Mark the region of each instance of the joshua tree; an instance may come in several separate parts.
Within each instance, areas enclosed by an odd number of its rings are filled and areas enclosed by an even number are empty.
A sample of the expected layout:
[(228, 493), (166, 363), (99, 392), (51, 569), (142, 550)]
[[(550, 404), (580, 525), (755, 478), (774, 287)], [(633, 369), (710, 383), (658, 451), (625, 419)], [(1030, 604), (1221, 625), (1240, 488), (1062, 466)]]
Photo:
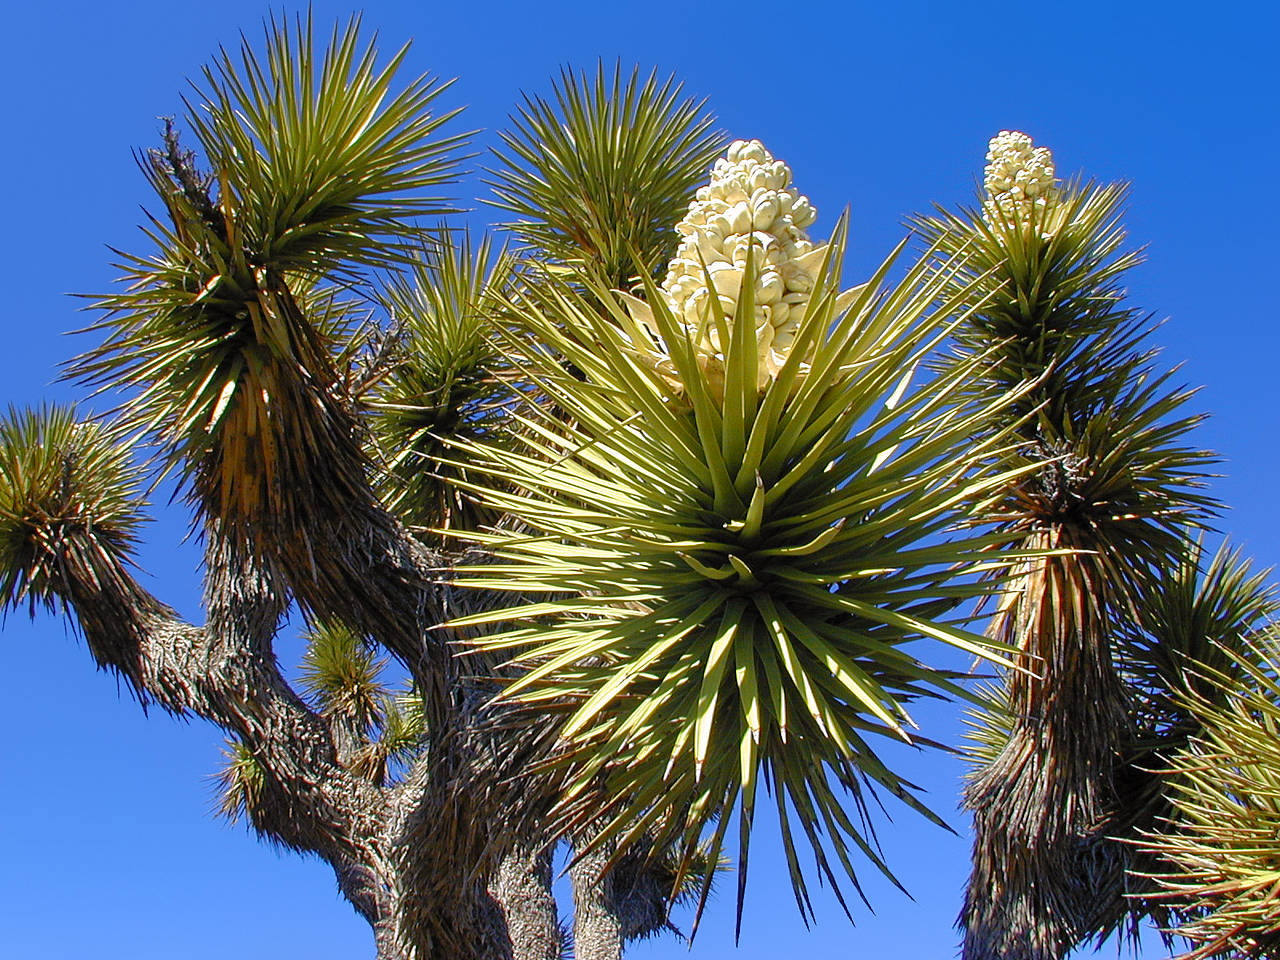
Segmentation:
[(968, 959), (1060, 957), (1088, 931), (1113, 877), (1124, 877), (1125, 848), (1108, 841), (1107, 818), (1117, 801), (1115, 771), (1131, 737), (1128, 695), (1113, 654), (1112, 635), (1130, 619), (1149, 574), (1173, 563), (1184, 537), (1182, 525), (1196, 521), (1211, 504), (1197, 488), (1209, 455), (1181, 444), (1197, 418), (1179, 412), (1189, 394), (1167, 386), (1142, 343), (1147, 321), (1122, 304), (1119, 283), (1137, 256), (1123, 251), (1118, 218), (1124, 188), (1057, 183), (1051, 154), (1022, 133), (1004, 132), (991, 141), (980, 209), (918, 221), (921, 232), (951, 254), (965, 250), (966, 269), (986, 298), (955, 336), (954, 358), (988, 357), (982, 376), (972, 387), (981, 394), (1029, 379), (1036, 385), (1002, 415), (1017, 437), (1007, 462), (1035, 468), (1008, 486), (987, 517), (1024, 549), (1062, 552), (1009, 564), (1002, 572), (1007, 584), (988, 631), (1023, 653), (1026, 671), (1008, 674), (1001, 693), (1011, 716), (1005, 741), (973, 770), (965, 801), (974, 814), (974, 869), (962, 918)]
[[(921, 223), (933, 245), (891, 282), (900, 246), (864, 284), (842, 291), (843, 224), (822, 244), (807, 237), (817, 213), (758, 140), (726, 146), (699, 105), (655, 77), (563, 74), (551, 102), (528, 98), (497, 154), (491, 182), (517, 244), (509, 250), (421, 220), (454, 212), (440, 195), (465, 141), (430, 111), (443, 86), (428, 77), (395, 86), (404, 49), (382, 67), (351, 22), (317, 55), (309, 23), (269, 28), (265, 55), (218, 56), (183, 122), (200, 151), (184, 150), (174, 121), (140, 165), (164, 208), (145, 229), (155, 249), (121, 258), (124, 287), (99, 300), (98, 343), (71, 363), (69, 375), (120, 400), (105, 418), (61, 408), (12, 413), (0, 425), (0, 605), (66, 611), (99, 664), (118, 673), (141, 702), (214, 721), (230, 736), (221, 807), (276, 844), (323, 857), (387, 958), (556, 958), (564, 947), (550, 890), (551, 851), (561, 838), (574, 845), (575, 955), (618, 958), (626, 941), (666, 930), (669, 902), (687, 896), (701, 909), (736, 814), (740, 912), (760, 784), (776, 804), (798, 906), (810, 910), (796, 840), (808, 840), (822, 880), (856, 879), (858, 851), (879, 869), (865, 802), (878, 789), (933, 817), (875, 750), (877, 736), (918, 742), (905, 707), (921, 695), (981, 698), (904, 646), (925, 637), (1003, 665), (1011, 723), (968, 794), (979, 823), (979, 866), (966, 915), (971, 956), (1046, 956), (1101, 924), (1082, 904), (1082, 883), (1125, 875), (1125, 854), (1100, 830), (1139, 738), (1108, 639), (1123, 619), (1137, 652), (1155, 635), (1133, 600), (1179, 554), (1184, 528), (1212, 505), (1194, 486), (1207, 457), (1178, 444), (1191, 423), (1139, 344), (1143, 323), (1117, 304), (1119, 189), (1057, 188), (1043, 168), (1030, 180), (999, 152), (981, 213)], [(132, 576), (146, 482), (176, 474), (205, 549), (204, 626), (187, 623)], [(309, 624), (301, 691), (286, 682), (272, 642), (291, 604)], [(965, 629), (976, 597), (999, 603), (988, 635)], [(1028, 936), (1028, 924), (1064, 903), (1063, 921)], [(1062, 776), (1034, 777), (1044, 749)]]
[[(1119, 218), (1124, 188), (1056, 181), (1051, 154), (1024, 134), (1005, 131), (991, 141), (980, 209), (916, 220), (920, 233), (942, 253), (964, 256), (960, 282), (972, 280), (981, 302), (956, 332), (950, 363), (987, 358), (973, 391), (998, 394), (1023, 381), (1033, 386), (985, 427), (1013, 431), (1002, 469), (1030, 466), (991, 501), (985, 518), (1030, 556), (999, 567), (1002, 589), (987, 632), (1022, 652), (1025, 671), (1007, 671), (976, 718), (974, 764), (964, 798), (974, 817), (974, 865), (961, 920), (968, 960), (1046, 960), (1060, 958), (1085, 941), (1136, 930), (1139, 919), (1151, 917), (1167, 931), (1177, 920), (1198, 919), (1181, 931), (1203, 943), (1211, 930), (1233, 931), (1216, 945), (1249, 939), (1209, 910), (1216, 892), (1189, 878), (1188, 856), (1204, 820), (1194, 795), (1203, 781), (1191, 771), (1202, 746), (1233, 735), (1221, 706), (1233, 684), (1255, 685), (1269, 670), (1249, 636), (1277, 612), (1273, 592), (1237, 553), (1224, 551), (1203, 567), (1198, 543), (1188, 533), (1217, 508), (1201, 490), (1212, 456), (1185, 443), (1196, 418), (1183, 412), (1189, 391), (1168, 386), (1145, 345), (1148, 321), (1122, 303), (1121, 278), (1138, 258), (1124, 250)], [(1264, 684), (1248, 697), (1266, 701), (1270, 689)], [(1157, 894), (1157, 874), (1169, 889)]]

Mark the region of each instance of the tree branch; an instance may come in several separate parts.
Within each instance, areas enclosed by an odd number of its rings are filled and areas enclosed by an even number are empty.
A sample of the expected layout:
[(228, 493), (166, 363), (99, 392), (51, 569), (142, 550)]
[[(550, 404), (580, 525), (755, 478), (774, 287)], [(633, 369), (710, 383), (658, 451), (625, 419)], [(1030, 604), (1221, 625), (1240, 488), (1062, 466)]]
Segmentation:
[(348, 773), (339, 763), (327, 726), (288, 685), (278, 668), (271, 643), (286, 605), (284, 592), (276, 590), (267, 573), (235, 558), (215, 534), (210, 535), (205, 601), (210, 616), (205, 627), (193, 627), (139, 585), (118, 560), (94, 571), (64, 564), (65, 598), (74, 610), (96, 661), (123, 674), (143, 703), (153, 702), (178, 715), (194, 714), (211, 721), (245, 744), (266, 773), (262, 799), (255, 805), (254, 826), (273, 839), (292, 848), (318, 853), (328, 859), (363, 854), (356, 827), (359, 811), (373, 811), (383, 804), (377, 787)]
[(61, 567), (62, 598), (74, 609), (95, 660), (123, 675), (144, 704), (153, 702), (178, 715), (193, 714), (212, 721), (246, 746), (263, 770), (263, 784), (250, 812), (256, 830), (291, 849), (316, 853), (332, 865), (344, 895), (373, 926), (381, 958), (503, 958), (511, 948), (503, 910), (487, 889), (490, 875), (508, 851), (493, 842), (491, 795), (480, 788), (499, 769), (491, 733), (480, 720), (489, 696), (455, 687), (446, 699), (448, 724), (434, 734), (412, 776), (401, 784), (384, 789), (343, 766), (328, 723), (305, 704), (280, 673), (271, 644), (289, 596), (276, 575), (210, 531), (204, 599), (209, 619), (204, 627), (192, 626), (139, 585), (117, 558), (95, 569), (75, 565), (72, 550)]

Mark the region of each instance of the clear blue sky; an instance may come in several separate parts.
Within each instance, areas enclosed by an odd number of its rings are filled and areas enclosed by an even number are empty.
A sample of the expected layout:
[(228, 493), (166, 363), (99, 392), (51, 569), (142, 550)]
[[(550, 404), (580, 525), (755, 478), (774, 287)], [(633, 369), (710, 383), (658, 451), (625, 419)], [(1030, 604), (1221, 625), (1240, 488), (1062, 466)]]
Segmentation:
[[(1280, 22), (1271, 3), (759, 3), (435, 3), (423, 1), (367, 4), (364, 23), (381, 31), (385, 50), (414, 38), (408, 69), (460, 79), (445, 99), (469, 106), (460, 128), (500, 129), (521, 90), (541, 92), (560, 65), (617, 59), (676, 71), (734, 137), (757, 137), (788, 163), (820, 211), (819, 235), (846, 204), (854, 217), (849, 278), (878, 260), (899, 237), (904, 215), (969, 200), (989, 135), (1003, 128), (1023, 129), (1055, 151), (1059, 172), (1134, 181), (1127, 225), (1150, 259), (1130, 280), (1132, 302), (1169, 319), (1156, 336), (1212, 417), (1197, 437), (1227, 458), (1213, 491), (1234, 507), (1221, 524), (1265, 566), (1280, 562), (1280, 526), (1272, 492), (1280, 467), (1275, 368), (1280, 346), (1274, 255), (1275, 158), (1280, 152), (1274, 41)], [(0, 637), (5, 679), (0, 727), (9, 731), (0, 776), (0, 958), (147, 960), (373, 957), (368, 929), (339, 898), (327, 866), (276, 853), (209, 815), (221, 736), (206, 724), (143, 716), (59, 621), (11, 616)], [(183, 84), (221, 43), (235, 45), (241, 30), (256, 39), (268, 8), (258, 3), (99, 2), (9, 4), (1, 46), (7, 146), (0, 154), (8, 195), (0, 238), (7, 348), (0, 355), (4, 400), (21, 405), (72, 394), (55, 380), (57, 363), (89, 343), (60, 335), (88, 320), (68, 294), (104, 292), (113, 280), (106, 244), (138, 250), (140, 206), (149, 197), (129, 151), (155, 143), (160, 115), (180, 113)], [(807, 932), (796, 914), (777, 850), (762, 836), (753, 859), (742, 944), (733, 948), (731, 887), (712, 905), (692, 957), (864, 956), (950, 958), (969, 845), (955, 803), (960, 764), (933, 756), (905, 760), (961, 834), (950, 836), (897, 808), (879, 830), (887, 854), (915, 901), (868, 877), (874, 914), (859, 906), (852, 928), (832, 902), (819, 902), (819, 925)], [(196, 555), (178, 544), (187, 526), (182, 514), (160, 510), (142, 558), (158, 594), (198, 620)], [(919, 713), (930, 736), (955, 739), (956, 710), (949, 706)], [(668, 938), (633, 950), (633, 957), (683, 956), (685, 948)], [(351, 12), (326, 0), (313, 6), (321, 24)], [(475, 179), (457, 188), (467, 200), (485, 190)]]

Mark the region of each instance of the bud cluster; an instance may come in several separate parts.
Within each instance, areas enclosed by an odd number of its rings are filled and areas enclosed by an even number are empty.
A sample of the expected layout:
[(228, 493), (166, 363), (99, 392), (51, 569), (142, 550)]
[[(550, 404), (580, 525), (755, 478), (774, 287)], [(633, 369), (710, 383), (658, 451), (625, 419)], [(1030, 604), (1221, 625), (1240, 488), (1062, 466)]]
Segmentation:
[(763, 387), (785, 361), (816, 280), (819, 259), (804, 230), (816, 220), (816, 209), (793, 187), (791, 170), (783, 161), (775, 160), (758, 140), (738, 141), (730, 146), (726, 157), (715, 162), (709, 185), (698, 189), (685, 217), (675, 227), (683, 238), (661, 286), (672, 312), (686, 324), (692, 336), (702, 332), (697, 347), (705, 359), (723, 361), (725, 352), (715, 325), (710, 319), (710, 298), (715, 295), (726, 317), (732, 317), (739, 299), (748, 249), (755, 245), (754, 321), (760, 360), (759, 387)]
[(989, 200), (1006, 218), (1016, 221), (1028, 221), (1034, 211), (1042, 213), (1050, 201), (1056, 198), (1055, 172), (1051, 150), (1044, 147), (1034, 147), (1032, 138), (1024, 133), (1005, 130), (990, 140), (985, 170), (984, 185)]

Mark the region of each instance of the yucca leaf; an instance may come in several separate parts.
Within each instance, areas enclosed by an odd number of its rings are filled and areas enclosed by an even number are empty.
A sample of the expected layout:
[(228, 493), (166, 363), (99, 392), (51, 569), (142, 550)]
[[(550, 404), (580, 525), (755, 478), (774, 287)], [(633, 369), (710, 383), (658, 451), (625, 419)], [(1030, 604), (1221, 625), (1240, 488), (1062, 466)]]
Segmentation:
[(217, 787), (216, 812), (234, 824), (244, 818), (253, 826), (261, 806), (266, 771), (251, 749), (238, 740), (227, 740), (223, 753), (225, 760), (222, 770), (214, 777)]
[(501, 292), (512, 282), (514, 262), (505, 250), (495, 249), (488, 237), (474, 246), (468, 233), (457, 237), (442, 227), (435, 236), (423, 238), (402, 273), (391, 276), (379, 301), (392, 321), (394, 344), (367, 399), (374, 409), (371, 434), (381, 466), (378, 490), (387, 506), (407, 522), (423, 527), (476, 529), (497, 519), (480, 512), (450, 479), (466, 477), (465, 466), (446, 463), (441, 457), (447, 438), (491, 436), (514, 407), (515, 395), (496, 374), (497, 358), (491, 346), (491, 325), (496, 324)]
[(388, 694), (381, 682), (381, 675), (386, 663), (378, 658), (362, 639), (347, 626), (334, 622), (321, 622), (305, 634), (307, 645), (300, 670), (301, 684), (324, 714), (344, 719), (363, 737), (382, 720), (381, 707)]
[(1179, 703), (1193, 719), (1198, 732), (1171, 759), (1163, 775), (1168, 779), (1171, 808), (1166, 820), (1138, 841), (1141, 848), (1155, 859), (1151, 878), (1158, 886), (1148, 899), (1173, 911), (1180, 921), (1173, 931), (1190, 942), (1181, 960), (1221, 957), (1262, 958), (1273, 956), (1280, 941), (1280, 872), (1275, 867), (1280, 816), (1280, 740), (1280, 687), (1277, 683), (1277, 638), (1273, 624), (1249, 641), (1224, 646), (1218, 659), (1228, 667), (1226, 673), (1204, 665), (1197, 689), (1184, 692)]
[(310, 18), (269, 24), (261, 51), (246, 42), (237, 56), (224, 49), (203, 72), (184, 122), (198, 141), (199, 155), (180, 146), (175, 125), (167, 121), (162, 147), (141, 158), (144, 173), (163, 205), (167, 223), (155, 217), (146, 232), (157, 248), (147, 256), (122, 254), (123, 289), (99, 300), (103, 317), (89, 328), (103, 340), (70, 364), (71, 375), (95, 387), (122, 393), (121, 422), (159, 448), (162, 468), (176, 470), (201, 521), (250, 555), (271, 560), (304, 608), (321, 617), (349, 610), (356, 595), (363, 620), (390, 636), (406, 628), (381, 599), (369, 598), (351, 543), (393, 523), (370, 491), (371, 465), (356, 402), (349, 331), (331, 291), (335, 281), (349, 284), (361, 269), (401, 263), (419, 230), (414, 218), (448, 209), (434, 190), (452, 177), (459, 138), (441, 134), (442, 118), (430, 112), (443, 87), (425, 76), (398, 88), (395, 81), (405, 50), (379, 65), (376, 48), (360, 39), (358, 18), (335, 28), (325, 52), (317, 49)]

